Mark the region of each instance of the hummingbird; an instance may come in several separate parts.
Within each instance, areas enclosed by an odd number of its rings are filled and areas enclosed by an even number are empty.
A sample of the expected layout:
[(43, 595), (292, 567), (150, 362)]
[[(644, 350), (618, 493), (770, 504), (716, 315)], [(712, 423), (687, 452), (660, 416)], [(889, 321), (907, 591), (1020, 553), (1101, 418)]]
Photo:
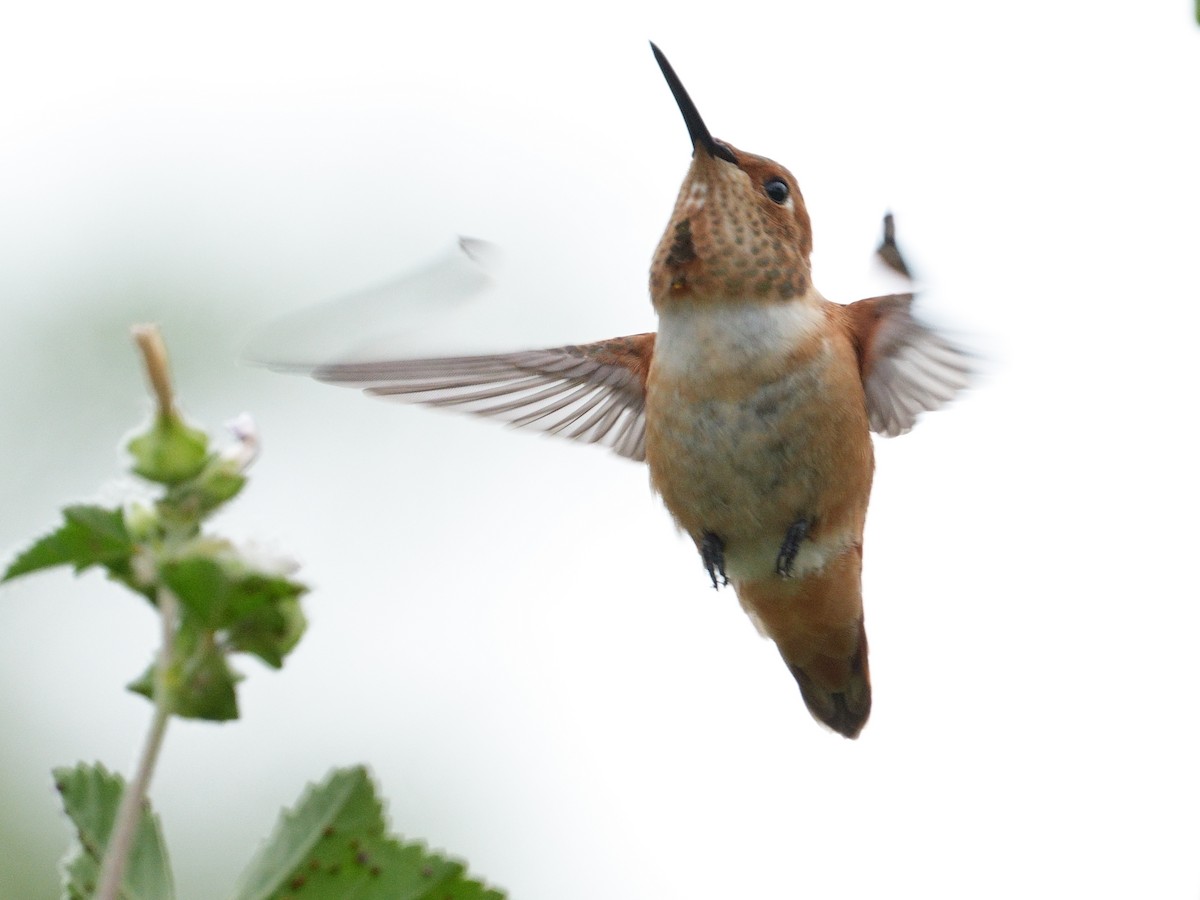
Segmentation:
[(713, 588), (729, 585), (762, 634), (773, 641), (814, 718), (847, 738), (856, 738), (870, 715), (871, 689), (861, 587), (864, 525), (874, 470), (872, 432), (892, 437), (910, 430), (920, 413), (941, 407), (968, 383), (969, 355), (912, 316), (913, 294), (878, 296), (844, 305), (828, 301), (812, 285), (812, 227), (796, 178), (780, 164), (713, 138), (676, 73), (657, 46), (650, 46), (689, 131), (693, 157), (650, 269), (649, 290), (659, 330), (585, 344), (491, 355), (331, 363), (311, 371), (321, 381), (359, 385), (369, 394), (503, 418), (511, 424), (598, 444), (648, 466), (650, 482), (680, 529), (693, 541)]

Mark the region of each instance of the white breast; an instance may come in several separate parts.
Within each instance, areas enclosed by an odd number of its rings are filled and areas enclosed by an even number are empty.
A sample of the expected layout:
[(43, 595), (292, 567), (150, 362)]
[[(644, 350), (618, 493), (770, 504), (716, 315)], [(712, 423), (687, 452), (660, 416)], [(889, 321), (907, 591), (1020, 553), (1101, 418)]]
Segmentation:
[(777, 301), (722, 304), (683, 305), (664, 310), (660, 318), (654, 353), (654, 363), (661, 377), (671, 380), (722, 377), (735, 372), (749, 375), (756, 368), (773, 366), (779, 359), (792, 353), (822, 328), (824, 315), (816, 304), (800, 301), (781, 303)]

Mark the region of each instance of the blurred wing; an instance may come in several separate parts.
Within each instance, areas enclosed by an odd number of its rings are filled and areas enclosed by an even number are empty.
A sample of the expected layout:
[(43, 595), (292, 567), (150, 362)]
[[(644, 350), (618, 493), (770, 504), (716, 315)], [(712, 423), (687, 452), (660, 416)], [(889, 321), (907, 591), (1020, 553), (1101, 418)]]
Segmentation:
[(479, 295), (491, 284), (491, 274), (499, 254), (495, 246), (476, 239), (460, 238), (455, 246), (441, 256), (400, 277), (352, 295), (298, 310), (276, 319), (256, 331), (243, 353), (248, 362), (261, 364), (280, 372), (310, 372), (318, 364), (386, 358), (403, 354), (407, 336)]
[(876, 256), (887, 268), (911, 282), (912, 278), (911, 271), (905, 259), (896, 242), (894, 218), (892, 212), (886, 212), (883, 218), (883, 234), (880, 245), (876, 248)]
[(911, 314), (912, 294), (896, 294), (857, 301), (845, 307), (858, 352), (871, 430), (883, 435), (896, 436), (911, 430), (921, 412), (935, 410), (946, 403), (968, 384), (971, 371), (969, 355), (936, 332), (914, 319)]
[(320, 381), (361, 386), (368, 394), (433, 406), (455, 408), (478, 415), (497, 417), (517, 427), (529, 427), (590, 443), (600, 443), (633, 460), (645, 460), (644, 386), (656, 335), (648, 333), (583, 345), (495, 355), (325, 365), (311, 372)]

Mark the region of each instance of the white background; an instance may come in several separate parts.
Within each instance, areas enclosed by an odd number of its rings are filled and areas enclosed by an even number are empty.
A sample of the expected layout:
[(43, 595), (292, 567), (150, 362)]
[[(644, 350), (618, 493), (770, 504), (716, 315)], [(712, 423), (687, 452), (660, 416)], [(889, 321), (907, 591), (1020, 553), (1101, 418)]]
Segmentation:
[[(148, 407), (126, 330), (132, 321), (162, 322), (188, 413), (210, 427), (249, 409), (265, 439), (248, 491), (216, 526), (298, 557), (311, 584), (309, 634), (281, 674), (246, 661), (240, 723), (172, 725), (154, 789), (184, 898), (222, 897), (281, 807), (334, 764), (369, 763), (388, 797), (394, 829), (453, 852), (517, 900), (697, 897), (1196, 897), (1200, 887), (1200, 734), (1194, 447), (1200, 186), (1200, 32), (1186, 3), (1052, 2), (497, 4), (32, 4), (6, 12), (0, 40), (0, 547), (15, 552), (72, 500), (117, 497), (115, 447)], [(813, 724), (774, 649), (756, 635), (728, 590), (716, 595), (635, 465), (603, 452), (247, 368), (237, 361), (245, 337), (272, 317), (420, 266), (465, 233), (499, 242), (505, 254), (497, 285), (434, 350), (521, 349), (653, 329), (645, 272), (691, 153), (685, 128), (646, 45), (651, 38), (667, 52), (715, 135), (783, 162), (797, 175), (815, 224), (817, 285), (833, 300), (863, 297), (881, 211), (894, 209), (902, 242), (923, 278), (925, 315), (963, 337), (985, 360), (977, 389), (900, 440), (880, 442), (864, 569), (876, 712), (859, 742), (848, 742)], [(47, 770), (83, 757), (128, 772), (150, 711), (121, 687), (151, 658), (154, 617), (100, 577), (54, 573), (0, 589), (0, 895), (53, 896), (53, 861), (66, 837)]]

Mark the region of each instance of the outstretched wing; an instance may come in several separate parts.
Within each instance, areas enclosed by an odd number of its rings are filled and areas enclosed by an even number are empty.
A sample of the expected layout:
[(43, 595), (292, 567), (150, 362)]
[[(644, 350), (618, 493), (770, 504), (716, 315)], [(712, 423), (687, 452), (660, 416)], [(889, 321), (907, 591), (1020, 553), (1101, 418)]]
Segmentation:
[(921, 412), (935, 410), (946, 403), (968, 384), (971, 371), (970, 356), (941, 335), (918, 321), (911, 314), (913, 294), (896, 294), (860, 300), (845, 307), (857, 350), (866, 396), (870, 426), (873, 431), (888, 436), (896, 436), (911, 430)]
[(647, 333), (582, 345), (504, 354), (323, 365), (311, 372), (320, 381), (361, 386), (368, 394), (433, 406), (455, 408), (478, 415), (497, 417), (517, 427), (528, 427), (586, 442), (604, 444), (626, 458), (645, 460), (645, 428), (644, 405), (647, 374), (656, 335)]

